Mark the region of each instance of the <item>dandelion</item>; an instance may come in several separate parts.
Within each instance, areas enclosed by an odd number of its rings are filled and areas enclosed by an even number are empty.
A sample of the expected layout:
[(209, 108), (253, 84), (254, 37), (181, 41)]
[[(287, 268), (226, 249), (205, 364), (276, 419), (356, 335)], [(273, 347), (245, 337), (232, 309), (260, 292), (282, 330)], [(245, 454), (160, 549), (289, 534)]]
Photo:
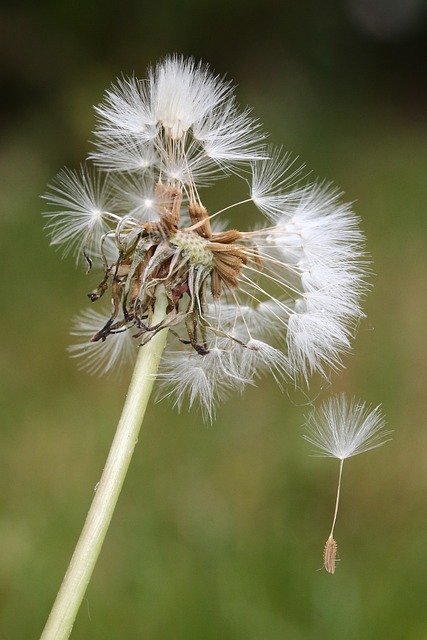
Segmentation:
[[(212, 73), (206, 65), (172, 55), (148, 71), (147, 79), (123, 78), (110, 88), (97, 110), (94, 150), (80, 171), (61, 170), (44, 197), (49, 206), (45, 214), (51, 242), (98, 275), (98, 284), (88, 295), (91, 305), (107, 299), (108, 314), (86, 309), (76, 318), (72, 332), (79, 342), (71, 347), (71, 354), (93, 374), (114, 371), (137, 356), (132, 381), (113, 445), (73, 559), (42, 639), (67, 637), (97, 558), (125, 476), (155, 379), (160, 397), (170, 398), (176, 407), (200, 405), (203, 416), (212, 421), (218, 402), (254, 383), (262, 374), (272, 374), (277, 383), (307, 381), (316, 372), (328, 379), (329, 372), (340, 369), (362, 315), (361, 304), (366, 288), (367, 263), (359, 220), (337, 190), (326, 184), (306, 181), (295, 159), (265, 144), (265, 133), (248, 108), (240, 110), (230, 83)], [(242, 195), (238, 202), (226, 202), (218, 211), (210, 208), (204, 189), (231, 175), (241, 181)], [(259, 217), (255, 228), (226, 223), (240, 208), (242, 221), (250, 206)]]
[[(340, 368), (362, 313), (360, 303), (366, 288), (366, 264), (359, 222), (349, 205), (342, 203), (338, 192), (326, 184), (303, 183), (302, 171), (291, 157), (265, 144), (260, 125), (247, 110), (239, 110), (230, 84), (213, 75), (206, 66), (178, 57), (169, 57), (148, 72), (148, 80), (122, 79), (106, 93), (105, 99), (97, 108), (96, 149), (90, 155), (96, 167), (75, 172), (61, 171), (45, 198), (55, 209), (46, 213), (52, 243), (83, 258), (89, 267), (103, 272), (99, 285), (88, 296), (93, 303), (104, 296), (112, 300), (110, 317), (88, 336), (85, 343), (73, 346), (73, 352), (91, 359), (88, 368), (102, 373), (131, 358), (133, 352), (159, 332), (171, 328), (158, 375), (158, 395), (170, 398), (180, 408), (187, 396), (189, 406), (199, 404), (206, 419), (213, 419), (217, 402), (226, 395), (218, 390), (238, 391), (270, 370), (278, 382), (306, 380), (316, 371), (327, 378), (330, 371)], [(231, 173), (241, 177), (245, 194), (240, 202), (228, 204), (220, 211), (210, 211), (200, 189)], [(245, 206), (257, 208), (261, 221), (255, 230), (224, 226), (223, 216)], [(166, 316), (154, 328), (151, 321), (159, 292), (167, 298)], [(92, 348), (98, 343), (112, 344), (109, 350)]]
[(384, 430), (385, 420), (380, 405), (372, 409), (362, 402), (352, 399), (349, 403), (344, 393), (330, 399), (309, 415), (307, 419), (307, 432), (303, 437), (315, 447), (319, 456), (334, 457), (340, 460), (339, 474), (335, 508), (331, 531), (324, 549), (324, 567), (332, 575), (335, 571), (337, 545), (333, 536), (337, 517), (344, 460), (351, 457), (378, 447), (389, 441), (388, 435), (392, 432)]

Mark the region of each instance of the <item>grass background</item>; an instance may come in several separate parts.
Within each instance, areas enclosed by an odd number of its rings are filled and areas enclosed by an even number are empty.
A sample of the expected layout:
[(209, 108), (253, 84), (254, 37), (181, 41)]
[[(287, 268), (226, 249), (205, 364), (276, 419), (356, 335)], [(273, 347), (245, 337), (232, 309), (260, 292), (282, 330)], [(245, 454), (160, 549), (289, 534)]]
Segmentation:
[(318, 398), (343, 390), (376, 404), (382, 402), (394, 437), (388, 446), (346, 462), (336, 536), (341, 560), (334, 577), (318, 570), (332, 515), (338, 462), (313, 458), (301, 436), (305, 398), (291, 391), (282, 394), (270, 378), (220, 407), (214, 427), (202, 426), (198, 414), (176, 413), (165, 402), (151, 405), (121, 499), (72, 636), (81, 640), (215, 640), (426, 639), (427, 525), (426, 335), (427, 141), (425, 65), (426, 15), (423, 3), (335, 1), (197, 3), (193, 1), (150, 3), (132, 1), (5, 3), (0, 11), (1, 142), (0, 157), (1, 260), (0, 601), (0, 638), (22, 640), (39, 637), (79, 533), (111, 441), (130, 376), (97, 379), (79, 371), (66, 355), (70, 318), (84, 306), (88, 279), (49, 247), (42, 228), (40, 195), (61, 165), (78, 166), (91, 147), (87, 141), (94, 124), (92, 105), (100, 101), (104, 90), (120, 73), (144, 76), (146, 66), (172, 51), (201, 58), (238, 83), (239, 102), (251, 104), (275, 143), (300, 156), (314, 173), (341, 186), (361, 217), (374, 263), (373, 289), (365, 305), (367, 314), (344, 370)]

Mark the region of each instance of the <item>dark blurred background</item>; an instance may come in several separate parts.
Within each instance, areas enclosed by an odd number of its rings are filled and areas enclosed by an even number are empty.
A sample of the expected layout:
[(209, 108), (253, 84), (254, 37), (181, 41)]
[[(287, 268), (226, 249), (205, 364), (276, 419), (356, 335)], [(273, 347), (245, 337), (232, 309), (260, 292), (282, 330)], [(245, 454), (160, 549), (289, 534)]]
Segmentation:
[(79, 371), (66, 354), (71, 317), (85, 305), (86, 276), (48, 246), (40, 214), (45, 186), (63, 165), (77, 166), (88, 153), (94, 121), (93, 106), (119, 74), (144, 76), (146, 68), (168, 53), (190, 54), (237, 83), (239, 102), (252, 105), (274, 142), (302, 158), (315, 174), (339, 184), (361, 217), (374, 265), (373, 289), (366, 302), (366, 316), (342, 374), (333, 378), (332, 388), (320, 390), (319, 400), (341, 389), (375, 404), (382, 402), (394, 435), (391, 444), (346, 462), (336, 536), (341, 560), (333, 577), (320, 571), (322, 548), (330, 528), (338, 467), (337, 461), (310, 457), (308, 445), (301, 438), (305, 398), (291, 390), (283, 395), (270, 378), (220, 407), (214, 427), (203, 426), (197, 413), (180, 415), (165, 402), (151, 405), (115, 517), (72, 636), (81, 640), (280, 640), (427, 639), (427, 431), (426, 426), (427, 351), (426, 328), (427, 169), (426, 62), (427, 8), (424, 0), (232, 1), (228, 2), (72, 0), (27, 2), (3, 1), (0, 10), (0, 103), (1, 309), (0, 556), (0, 638), (15, 640), (38, 638), (79, 534), (118, 420), (130, 372), (116, 378), (95, 378)]

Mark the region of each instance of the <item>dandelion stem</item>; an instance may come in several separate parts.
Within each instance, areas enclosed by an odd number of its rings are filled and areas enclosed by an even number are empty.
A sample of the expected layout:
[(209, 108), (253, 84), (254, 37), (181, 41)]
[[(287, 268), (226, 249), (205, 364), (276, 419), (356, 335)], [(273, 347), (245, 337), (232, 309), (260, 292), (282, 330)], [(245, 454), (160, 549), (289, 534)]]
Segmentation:
[(344, 462), (344, 458), (340, 460), (339, 476), (336, 499), (335, 508), (332, 526), (330, 534), (330, 538), (333, 538), (334, 529), (336, 522), (339, 504), (340, 495), (341, 483), (343, 467)]
[[(40, 640), (66, 640), (70, 636), (75, 619), (103, 544), (137, 441), (143, 419), (167, 336), (167, 328), (159, 332), (140, 350), (135, 367), (122, 413), (100, 482), (98, 486), (75, 550)], [(157, 295), (155, 309), (151, 324), (155, 325), (162, 321), (166, 314), (167, 299), (162, 291)]]

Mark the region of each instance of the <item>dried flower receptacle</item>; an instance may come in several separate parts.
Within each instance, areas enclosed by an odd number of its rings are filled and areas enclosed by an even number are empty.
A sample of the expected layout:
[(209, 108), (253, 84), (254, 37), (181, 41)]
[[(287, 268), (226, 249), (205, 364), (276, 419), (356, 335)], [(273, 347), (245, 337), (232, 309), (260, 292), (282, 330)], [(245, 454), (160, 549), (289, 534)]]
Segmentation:
[[(175, 189), (168, 189), (159, 183), (156, 190), (164, 203), (159, 212), (159, 221), (137, 224), (132, 220), (127, 228), (126, 221), (122, 224), (118, 260), (110, 265), (106, 264), (104, 277), (97, 289), (89, 294), (91, 300), (96, 301), (108, 290), (112, 291), (113, 312), (106, 324), (93, 336), (92, 341), (104, 340), (110, 335), (131, 326), (139, 329), (133, 336), (139, 338), (143, 336), (142, 344), (163, 328), (183, 323), (186, 327), (188, 340), (182, 340), (192, 346), (199, 355), (206, 355), (209, 351), (205, 336), (211, 328), (203, 313), (207, 303), (207, 291), (215, 304), (219, 301), (224, 287), (231, 292), (238, 287), (239, 276), (250, 255), (250, 248), (236, 243), (239, 238), (244, 240), (244, 235), (235, 230), (213, 233), (206, 210), (196, 202), (189, 204), (188, 211), (192, 225), (188, 227), (180, 227), (180, 210), (181, 194)], [(155, 302), (156, 290), (159, 285), (163, 285), (169, 302), (166, 317), (158, 326), (147, 327), (147, 318), (151, 318)], [(181, 302), (185, 295), (188, 302), (183, 309)]]

